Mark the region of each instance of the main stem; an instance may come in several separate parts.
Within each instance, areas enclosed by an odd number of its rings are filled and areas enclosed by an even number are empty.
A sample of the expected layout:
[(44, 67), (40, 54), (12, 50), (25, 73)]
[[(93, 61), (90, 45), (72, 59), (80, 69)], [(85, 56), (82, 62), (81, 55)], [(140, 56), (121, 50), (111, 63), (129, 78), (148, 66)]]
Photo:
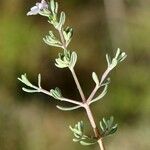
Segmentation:
[(100, 149), (101, 150), (105, 150), (101, 135), (100, 134), (95, 122), (93, 115), (89, 106), (86, 99), (85, 98), (84, 94), (81, 87), (75, 72), (74, 70), (75, 69), (71, 70), (72, 74), (78, 89), (81, 96), (82, 100), (84, 104), (84, 107), (86, 111), (88, 118), (93, 129), (95, 136), (98, 140), (97, 142), (98, 142)]
[(88, 104), (85, 104), (85, 107), (87, 115), (89, 119), (91, 125), (93, 129), (95, 136), (98, 140), (97, 142), (98, 142), (100, 149), (101, 150), (105, 150), (104, 144), (103, 143), (102, 138), (99, 131), (97, 127), (92, 113), (90, 108)]
[(77, 77), (75, 72), (74, 69), (71, 69), (71, 72), (74, 79), (79, 92), (83, 102), (84, 104), (86, 101), (86, 99), (80, 84)]
[[(95, 122), (93, 115), (90, 108), (88, 104), (88, 100), (89, 102), (93, 97), (97, 90), (97, 88), (95, 89), (94, 90), (88, 99), (87, 101), (86, 99), (82, 89), (76, 74), (74, 70), (75, 69), (70, 69), (71, 72), (75, 81), (77, 87), (83, 102), (84, 107), (86, 110), (87, 115), (89, 119), (91, 125), (93, 129), (95, 136), (98, 140), (97, 142), (98, 142), (100, 149), (101, 150), (105, 150), (101, 135), (100, 134)], [(60, 31), (59, 29), (59, 32), (62, 44), (64, 50), (66, 50), (67, 47), (66, 44), (63, 33), (63, 29), (62, 27)]]

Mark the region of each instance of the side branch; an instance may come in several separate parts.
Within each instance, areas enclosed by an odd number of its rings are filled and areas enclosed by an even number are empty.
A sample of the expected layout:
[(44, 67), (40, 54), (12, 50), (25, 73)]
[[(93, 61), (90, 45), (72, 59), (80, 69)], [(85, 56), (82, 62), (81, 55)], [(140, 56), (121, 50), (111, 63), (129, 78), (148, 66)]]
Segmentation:
[[(83, 103), (70, 99), (62, 97), (58, 99), (61, 101), (63, 101), (67, 102), (78, 105), (82, 107), (83, 107)], [(51, 96), (50, 92), (46, 90), (42, 89), (38, 89), (39, 91), (40, 92), (45, 94)]]
[(103, 74), (101, 80), (99, 84), (99, 86), (95, 86), (95, 87), (91, 93), (87, 100), (88, 103), (92, 100), (98, 90), (102, 85), (104, 81), (108, 75), (111, 70), (108, 68), (107, 69)]

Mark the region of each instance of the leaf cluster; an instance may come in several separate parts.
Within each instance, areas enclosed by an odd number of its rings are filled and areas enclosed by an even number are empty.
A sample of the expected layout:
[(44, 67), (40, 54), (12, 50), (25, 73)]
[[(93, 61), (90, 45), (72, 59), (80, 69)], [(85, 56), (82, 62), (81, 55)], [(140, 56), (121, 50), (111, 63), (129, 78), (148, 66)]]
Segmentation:
[(73, 141), (75, 142), (79, 142), (81, 145), (86, 146), (92, 145), (97, 143), (97, 139), (95, 138), (90, 137), (84, 134), (84, 126), (83, 121), (78, 122), (74, 127), (72, 127), (70, 125), (70, 130), (72, 131), (74, 136)]
[(117, 130), (118, 129), (118, 125), (116, 124), (114, 124), (114, 117), (112, 116), (111, 115), (110, 119), (106, 120), (107, 119), (103, 118), (102, 121), (100, 121), (100, 127), (102, 131), (101, 136), (104, 137), (114, 134)]
[(56, 67), (60, 68), (64, 68), (68, 67), (69, 69), (73, 69), (75, 65), (77, 60), (77, 56), (76, 52), (72, 52), (64, 50), (64, 52), (63, 53), (59, 53), (58, 56), (58, 58), (54, 60), (57, 62), (55, 63)]

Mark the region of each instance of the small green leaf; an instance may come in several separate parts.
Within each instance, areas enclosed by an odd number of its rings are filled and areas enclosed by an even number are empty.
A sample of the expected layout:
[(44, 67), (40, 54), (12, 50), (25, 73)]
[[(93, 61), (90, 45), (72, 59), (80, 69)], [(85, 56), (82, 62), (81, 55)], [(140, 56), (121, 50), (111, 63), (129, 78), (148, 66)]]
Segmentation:
[(79, 142), (80, 140), (75, 138), (74, 137), (73, 142)]
[(54, 0), (51, 0), (50, 3), (50, 5), (52, 13), (55, 13), (55, 4)]
[(23, 87), (22, 90), (28, 93), (34, 93), (38, 92), (38, 90), (28, 89)]
[(58, 4), (59, 3), (55, 2), (55, 12), (57, 15), (58, 11)]
[(118, 127), (117, 123), (115, 126), (113, 126), (109, 133), (109, 134), (113, 134), (117, 131)]
[(88, 146), (96, 144), (94, 143), (96, 142), (93, 143), (82, 141), (80, 141), (80, 144), (84, 146)]
[(22, 77), (17, 79), (19, 80), (26, 85), (30, 87), (34, 87), (33, 86), (27, 78), (26, 74), (24, 74), (20, 76)]
[(73, 29), (69, 27), (66, 27), (63, 32), (66, 43), (67, 47), (68, 46), (73, 36)]
[(111, 59), (109, 55), (107, 54), (106, 53), (106, 58), (108, 66), (108, 68), (111, 64)]
[(61, 110), (64, 111), (70, 111), (80, 108), (81, 106), (67, 107), (69, 108), (60, 106), (57, 105), (56, 107)]
[(55, 26), (56, 29), (61, 30), (63, 25), (64, 25), (66, 17), (64, 12), (61, 12), (59, 23), (58, 22), (57, 26)]
[(105, 128), (108, 128), (108, 126), (107, 122), (105, 118), (102, 119), (105, 125)]
[(120, 48), (118, 48), (116, 53), (115, 58), (116, 60), (118, 58), (121, 52)]
[(100, 127), (104, 133), (105, 129), (105, 127), (104, 129), (103, 124), (101, 120), (100, 123)]
[(72, 69), (73, 69), (77, 61), (77, 56), (76, 52), (72, 52), (71, 57), (70, 63), (69, 64), (69, 68)]
[(97, 75), (94, 71), (92, 74), (92, 77), (94, 81), (96, 84), (97, 87), (98, 85), (98, 88), (100, 83)]
[(69, 127), (73, 133), (74, 132), (76, 134), (77, 134), (81, 136), (82, 135), (82, 131), (77, 130), (79, 129), (72, 128), (70, 125)]
[(41, 74), (38, 74), (38, 85), (40, 89), (41, 87)]

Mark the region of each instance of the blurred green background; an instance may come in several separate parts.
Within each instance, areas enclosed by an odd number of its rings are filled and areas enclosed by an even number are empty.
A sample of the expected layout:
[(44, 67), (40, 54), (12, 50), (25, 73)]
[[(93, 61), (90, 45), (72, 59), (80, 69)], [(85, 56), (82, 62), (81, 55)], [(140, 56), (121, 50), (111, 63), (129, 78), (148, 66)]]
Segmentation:
[[(105, 143), (108, 150), (146, 150), (150, 149), (150, 85), (150, 15), (150, 1), (146, 0), (58, 0), (60, 5), (60, 9), (65, 11), (67, 15), (67, 23), (73, 27), (75, 32), (70, 48), (77, 51), (78, 55), (78, 62), (75, 68), (87, 97), (94, 86), (91, 76), (92, 71), (102, 74), (106, 68), (105, 54), (109, 52), (112, 56), (119, 47), (128, 54), (127, 59), (114, 70), (111, 75), (111, 82), (108, 93), (102, 101), (92, 105), (92, 109), (96, 118), (97, 123), (103, 116), (107, 117), (114, 115), (119, 125), (119, 131), (112, 137), (106, 138)], [(66, 150), (85, 149), (89, 150), (94, 149), (98, 149), (97, 145), (94, 147), (84, 147), (72, 142), (72, 135), (68, 128), (69, 124), (73, 125), (78, 121), (83, 120), (87, 126), (87, 133), (89, 130), (92, 132), (84, 110), (79, 110), (72, 112), (62, 112), (55, 108), (57, 102), (47, 96), (40, 94), (31, 94), (24, 93), (21, 89), (22, 85), (17, 79), (21, 74), (26, 72), (31, 81), (36, 83), (37, 75), (40, 72), (42, 76), (42, 84), (44, 88), (48, 90), (57, 86), (61, 88), (63, 93), (67, 97), (80, 99), (74, 83), (73, 79), (68, 70), (60, 70), (54, 66), (54, 60), (61, 49), (55, 49), (45, 45), (42, 39), (48, 32), (51, 28), (44, 17), (37, 16), (27, 17), (25, 13), (35, 4), (35, 0), (1, 0), (0, 7), (0, 80), (0, 150), (56, 150), (61, 149)]]

